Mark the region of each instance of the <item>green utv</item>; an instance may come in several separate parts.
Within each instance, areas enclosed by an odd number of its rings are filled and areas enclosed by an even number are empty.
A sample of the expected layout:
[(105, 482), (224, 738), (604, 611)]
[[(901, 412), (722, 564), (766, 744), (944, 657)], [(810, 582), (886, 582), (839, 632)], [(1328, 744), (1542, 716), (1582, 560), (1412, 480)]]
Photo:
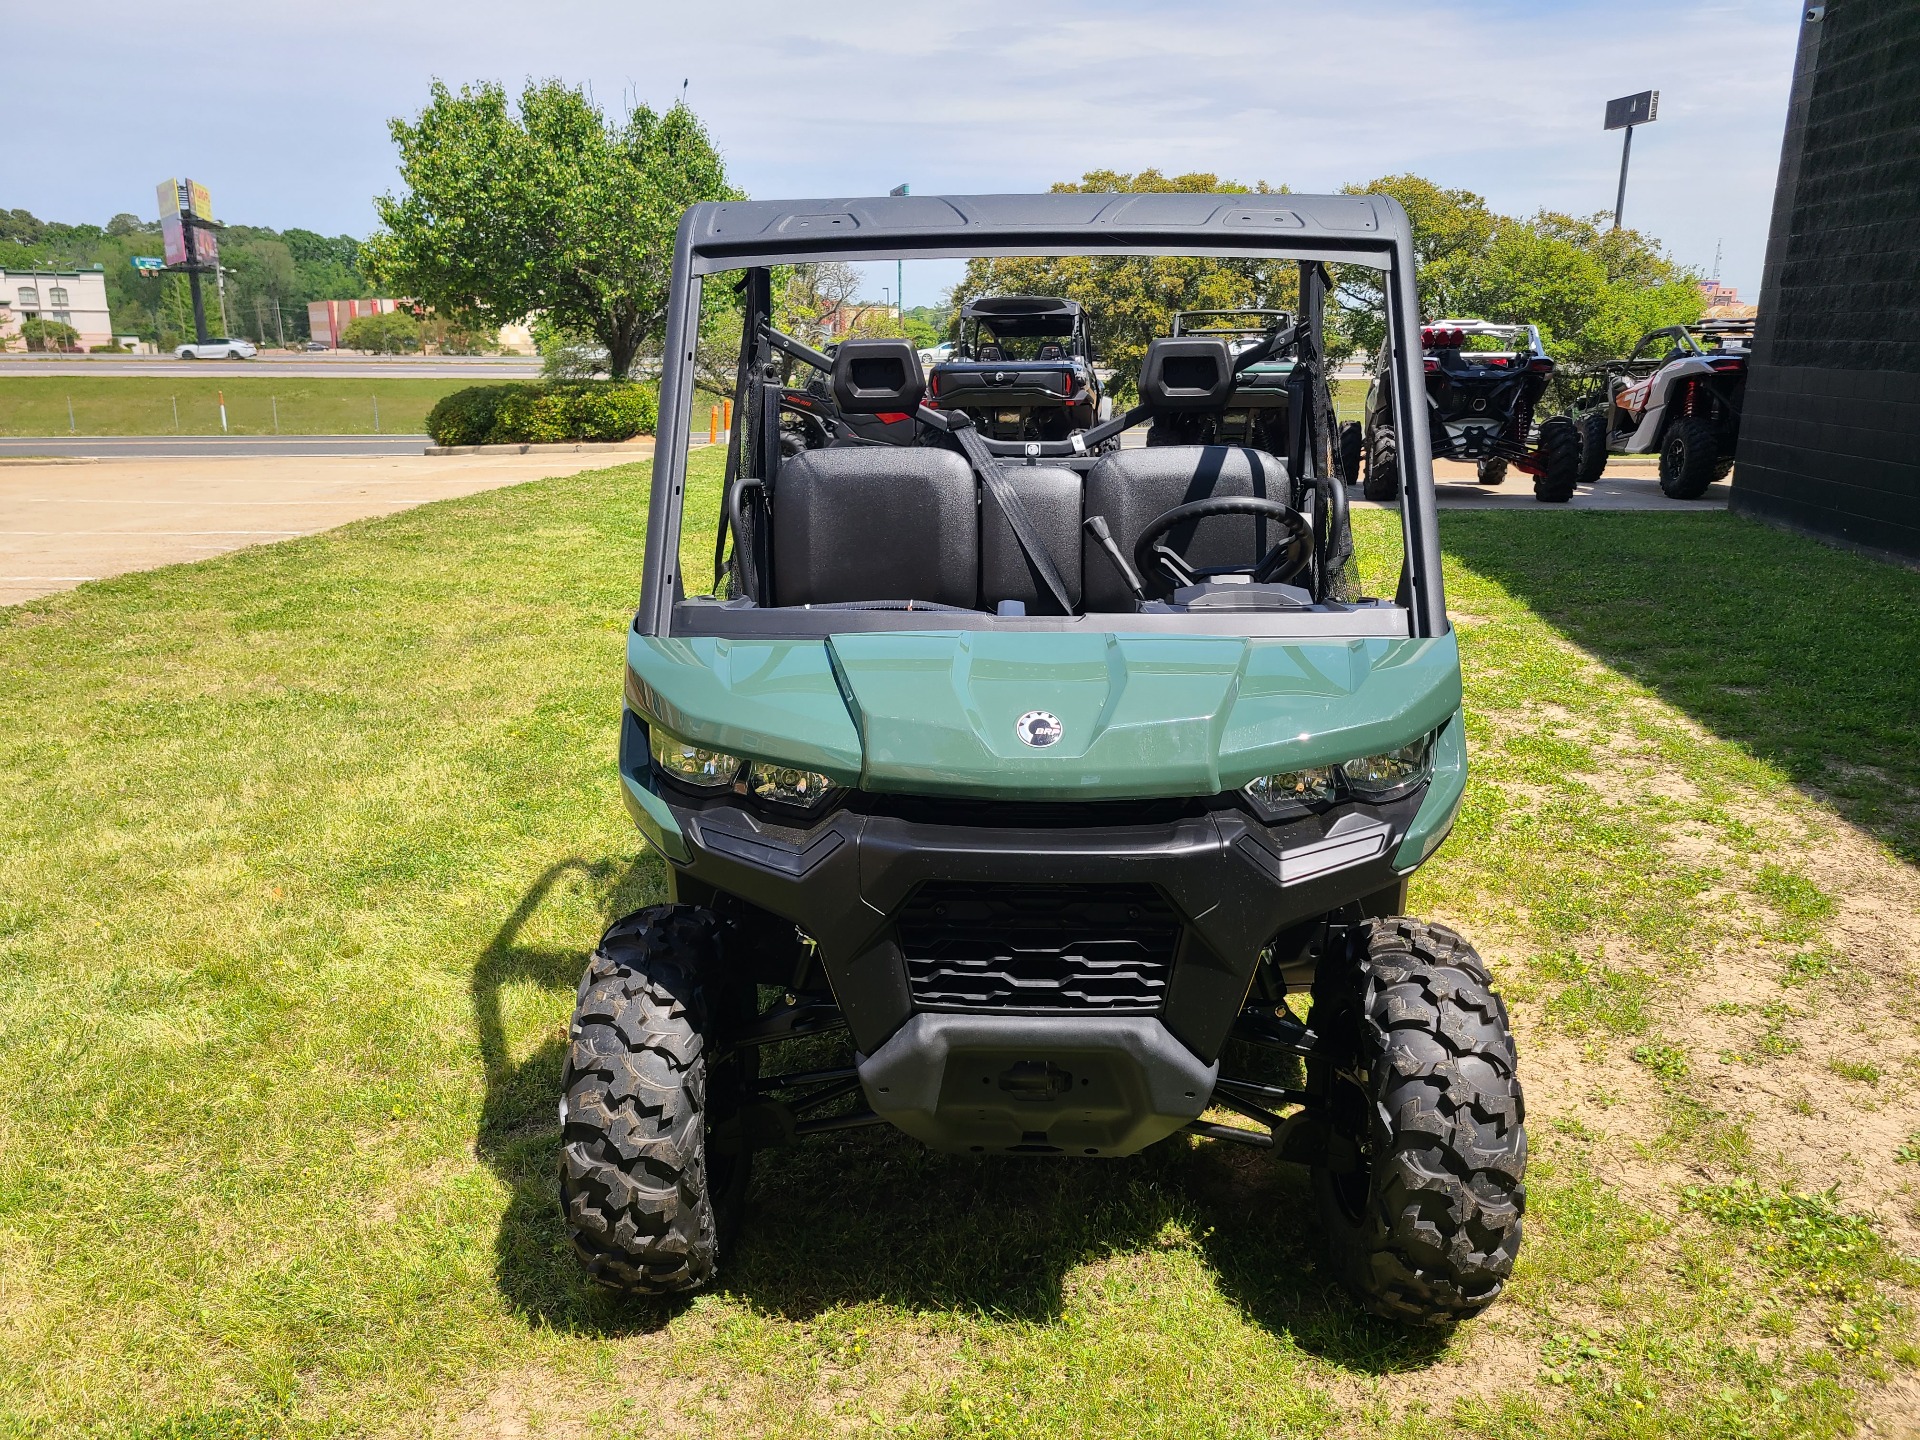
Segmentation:
[[(1525, 1148), (1522, 1096), (1505, 1008), (1465, 938), (1404, 914), (1407, 879), (1449, 833), (1466, 781), (1460, 658), (1444, 607), (1410, 231), (1401, 207), (1383, 196), (1052, 195), (712, 203), (690, 209), (677, 235), (641, 603), (629, 635), (619, 766), (628, 810), (665, 865), (671, 899), (609, 928), (581, 981), (563, 1082), (561, 1195), (571, 1239), (593, 1278), (636, 1293), (690, 1291), (715, 1281), (743, 1216), (753, 1153), (820, 1134), (886, 1123), (943, 1152), (1108, 1160), (1166, 1141), (1251, 1145), (1306, 1167), (1334, 1270), (1369, 1309), (1408, 1322), (1443, 1323), (1476, 1314), (1498, 1295), (1520, 1244)], [(769, 268), (808, 262), (1038, 255), (1202, 255), (1268, 274), (1298, 265), (1299, 304), (1249, 344), (1185, 334), (1151, 342), (1130, 410), (1060, 440), (990, 440), (964, 411), (928, 403), (917, 353), (903, 340), (848, 341), (829, 359), (772, 327)], [(1400, 446), (1399, 554), (1367, 595), (1330, 453), (1333, 422), (1320, 337), (1331, 264), (1381, 271)], [(713, 593), (681, 540), (695, 354), (706, 284), (735, 294), (744, 316)], [(783, 455), (780, 404), (797, 367), (822, 372), (842, 413), (913, 416), (911, 446), (843, 438)], [(1240, 374), (1265, 363), (1289, 398), (1252, 444), (1220, 444)]]

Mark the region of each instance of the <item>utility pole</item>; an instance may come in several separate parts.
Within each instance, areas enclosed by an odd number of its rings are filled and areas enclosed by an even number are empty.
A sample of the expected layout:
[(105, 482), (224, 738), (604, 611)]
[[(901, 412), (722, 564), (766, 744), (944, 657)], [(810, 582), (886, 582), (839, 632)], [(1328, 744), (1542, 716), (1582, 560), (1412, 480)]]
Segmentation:
[(1609, 130), (1624, 129), (1622, 157), (1614, 217), (1614, 229), (1621, 228), (1629, 164), (1632, 132), (1635, 125), (1654, 122), (1657, 118), (1659, 91), (1650, 90), (1608, 101), (1605, 128)]

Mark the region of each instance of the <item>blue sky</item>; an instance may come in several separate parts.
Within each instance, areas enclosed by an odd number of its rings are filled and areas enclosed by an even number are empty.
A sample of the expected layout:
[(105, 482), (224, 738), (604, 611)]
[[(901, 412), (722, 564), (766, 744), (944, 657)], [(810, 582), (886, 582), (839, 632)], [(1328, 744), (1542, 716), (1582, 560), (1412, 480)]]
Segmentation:
[(905, 179), (920, 193), (1036, 190), (1094, 167), (1194, 169), (1314, 191), (1404, 170), (1477, 191), (1507, 212), (1611, 210), (1620, 140), (1600, 127), (1606, 99), (1648, 87), (1662, 91), (1660, 121), (1636, 133), (1626, 222), (1651, 230), (1680, 260), (1710, 270), (1719, 243), (1722, 279), (1756, 292), (1801, 8), (1774, 0), (1317, 0), (1252, 0), (901, 4), (548, 0), (548, 4), (339, 0), (324, 5), (201, 0), (167, 21), (152, 3), (9, 8), (9, 76), (0, 90), (0, 204), (54, 219), (102, 221), (120, 210), (151, 216), (157, 179), (187, 173), (209, 185), (222, 219), (363, 235), (372, 223), (370, 196), (396, 183), (386, 119), (418, 110), (433, 75), (451, 81), (555, 76), (589, 85), (604, 104), (672, 102), (683, 79), (741, 186), (760, 197), (880, 193)]

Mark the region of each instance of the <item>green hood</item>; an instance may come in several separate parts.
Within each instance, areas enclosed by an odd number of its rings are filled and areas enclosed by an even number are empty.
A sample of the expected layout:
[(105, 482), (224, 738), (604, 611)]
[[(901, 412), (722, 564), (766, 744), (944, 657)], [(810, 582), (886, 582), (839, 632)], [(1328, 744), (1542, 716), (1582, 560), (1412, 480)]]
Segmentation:
[[(757, 641), (629, 637), (629, 704), (681, 736), (719, 749), (808, 768), (868, 790), (999, 798), (1105, 798), (1215, 794), (1257, 776), (1394, 748), (1440, 726), (1462, 703), (1455, 639), (1301, 642), (1227, 637), (975, 632), (852, 633), (821, 640)], [(1033, 710), (1059, 720), (1060, 740), (1040, 750), (1021, 742), (1015, 724)]]

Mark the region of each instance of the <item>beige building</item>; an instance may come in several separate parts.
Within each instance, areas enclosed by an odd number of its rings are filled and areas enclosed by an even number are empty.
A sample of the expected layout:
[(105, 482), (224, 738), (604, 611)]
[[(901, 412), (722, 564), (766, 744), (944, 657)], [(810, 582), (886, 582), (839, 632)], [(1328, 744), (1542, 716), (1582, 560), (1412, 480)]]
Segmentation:
[(0, 270), (0, 344), (10, 349), (20, 348), (21, 323), (35, 317), (72, 326), (78, 333), (78, 345), (81, 350), (114, 344), (103, 272), (98, 269), (77, 271), (49, 270)]

